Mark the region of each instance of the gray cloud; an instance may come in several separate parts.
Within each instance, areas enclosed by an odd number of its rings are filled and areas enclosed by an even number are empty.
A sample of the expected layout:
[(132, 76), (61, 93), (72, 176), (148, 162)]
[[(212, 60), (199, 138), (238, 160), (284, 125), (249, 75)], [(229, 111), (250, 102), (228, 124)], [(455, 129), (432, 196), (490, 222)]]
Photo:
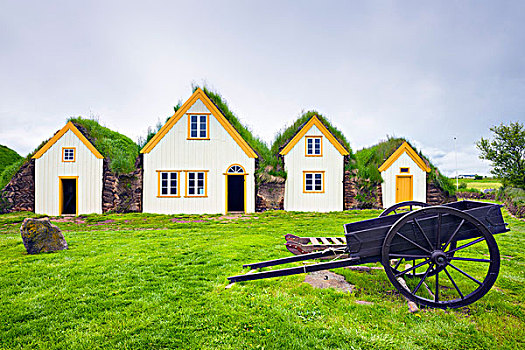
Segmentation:
[(525, 119), (524, 4), (520, 2), (441, 2), (437, 3), (405, 2), (315, 2), (273, 1), (261, 3), (236, 1), (216, 2), (119, 2), (17, 2), (1, 1), (0, 60), (0, 141), (22, 153), (29, 152), (63, 125), (68, 116), (96, 114), (108, 126), (136, 139), (150, 126), (170, 115), (177, 100), (189, 98), (191, 83), (205, 81), (220, 91), (240, 118), (269, 143), (277, 131), (294, 120), (302, 110), (317, 109), (343, 131), (355, 149), (374, 144), (388, 135), (403, 136), (416, 143), (444, 173), (454, 172), (455, 165), (453, 137), (457, 137), (458, 161), (467, 172), (488, 173), (488, 165), (479, 160), (474, 144), (480, 137), (489, 135), (489, 127), (498, 123)]

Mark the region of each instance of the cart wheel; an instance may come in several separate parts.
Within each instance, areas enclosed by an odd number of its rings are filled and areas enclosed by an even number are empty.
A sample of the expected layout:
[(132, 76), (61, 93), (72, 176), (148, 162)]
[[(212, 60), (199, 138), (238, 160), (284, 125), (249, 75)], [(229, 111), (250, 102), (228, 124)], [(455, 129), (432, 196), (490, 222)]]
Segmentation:
[[(384, 210), (378, 217), (383, 217), (392, 214), (399, 214), (413, 211), (425, 207), (429, 207), (430, 205), (426, 203), (417, 201), (406, 201), (397, 203)], [(423, 276), (425, 272), (418, 272), (417, 269), (406, 275), (410, 278), (417, 276)], [(403, 259), (399, 259), (396, 261), (392, 261), (392, 266), (396, 266), (396, 269), (402, 263)], [(406, 261), (408, 263), (415, 265), (420, 261), (415, 260), (410, 262)], [(452, 242), (451, 249), (454, 249), (456, 242)], [(431, 272), (430, 275), (434, 275), (434, 272)]]
[[(397, 203), (384, 210), (379, 216), (379, 217), (383, 217), (388, 215), (392, 213), (397, 214), (402, 213), (407, 211), (411, 211), (425, 207), (429, 207), (429, 204), (423, 202), (415, 201), (405, 201), (403, 202)], [(408, 210), (401, 210), (398, 212), (399, 209), (404, 207), (408, 207)]]
[[(409, 299), (421, 305), (439, 308), (456, 308), (468, 305), (479, 299), (488, 292), (495, 282), (499, 271), (500, 261), (498, 246), (492, 234), (479, 220), (469, 214), (453, 208), (436, 206), (422, 209), (408, 213), (402, 217), (392, 226), (387, 234), (382, 247), (382, 263), (389, 279), (398, 291)], [(390, 265), (393, 259), (412, 261), (422, 261), (399, 272), (399, 263), (395, 266)], [(406, 288), (398, 279), (405, 277), (416, 268), (426, 271), (406, 281)], [(464, 237), (471, 237), (452, 249), (452, 243)]]

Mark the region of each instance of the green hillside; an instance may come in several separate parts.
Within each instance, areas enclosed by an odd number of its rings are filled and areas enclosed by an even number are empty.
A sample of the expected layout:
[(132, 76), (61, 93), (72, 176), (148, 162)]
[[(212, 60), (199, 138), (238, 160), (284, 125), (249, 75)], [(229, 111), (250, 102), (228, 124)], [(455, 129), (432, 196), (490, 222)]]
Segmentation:
[(0, 145), (0, 173), (7, 167), (12, 164), (21, 159), (22, 157), (15, 151), (6, 146), (2, 145)]

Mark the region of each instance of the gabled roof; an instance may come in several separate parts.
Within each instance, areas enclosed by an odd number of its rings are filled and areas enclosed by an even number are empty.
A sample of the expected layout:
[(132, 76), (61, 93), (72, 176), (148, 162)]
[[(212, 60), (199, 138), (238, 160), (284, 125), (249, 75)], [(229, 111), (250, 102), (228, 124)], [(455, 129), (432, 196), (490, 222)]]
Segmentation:
[(379, 171), (382, 172), (388, 169), (403, 153), (407, 153), (410, 158), (425, 172), (430, 172), (430, 168), (427, 164), (412, 148), (406, 141), (379, 167)]
[(70, 120), (63, 128), (59, 131), (43, 146), (33, 155), (32, 159), (38, 159), (62, 137), (67, 131), (71, 130), (82, 142), (93, 154), (96, 158), (100, 159), (104, 158), (100, 153), (93, 145), (78, 129)]
[(310, 118), (310, 119), (296, 134), (293, 138), (289, 140), (279, 153), (281, 155), (286, 155), (299, 141), (314, 125), (318, 128), (321, 132), (329, 141), (340, 153), (343, 156), (349, 155), (349, 152), (324, 125), (319, 119), (316, 114)]
[(258, 158), (257, 154), (251, 146), (243, 139), (239, 133), (223, 115), (219, 109), (215, 105), (201, 88), (197, 88), (190, 98), (184, 103), (166, 123), (148, 143), (142, 148), (141, 153), (149, 153), (171, 129), (186, 113), (196, 101), (200, 99), (212, 114), (247, 155), (249, 158)]

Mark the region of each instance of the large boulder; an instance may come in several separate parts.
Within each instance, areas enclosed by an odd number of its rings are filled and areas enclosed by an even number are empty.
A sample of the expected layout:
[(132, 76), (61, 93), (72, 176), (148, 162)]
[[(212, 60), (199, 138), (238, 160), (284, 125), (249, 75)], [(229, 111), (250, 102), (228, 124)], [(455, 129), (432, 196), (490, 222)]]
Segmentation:
[(28, 254), (36, 254), (44, 252), (48, 252), (67, 249), (68, 247), (67, 243), (59, 228), (55, 225), (51, 224), (48, 218), (37, 219), (29, 218), (25, 218), (20, 229), (24, 245)]

